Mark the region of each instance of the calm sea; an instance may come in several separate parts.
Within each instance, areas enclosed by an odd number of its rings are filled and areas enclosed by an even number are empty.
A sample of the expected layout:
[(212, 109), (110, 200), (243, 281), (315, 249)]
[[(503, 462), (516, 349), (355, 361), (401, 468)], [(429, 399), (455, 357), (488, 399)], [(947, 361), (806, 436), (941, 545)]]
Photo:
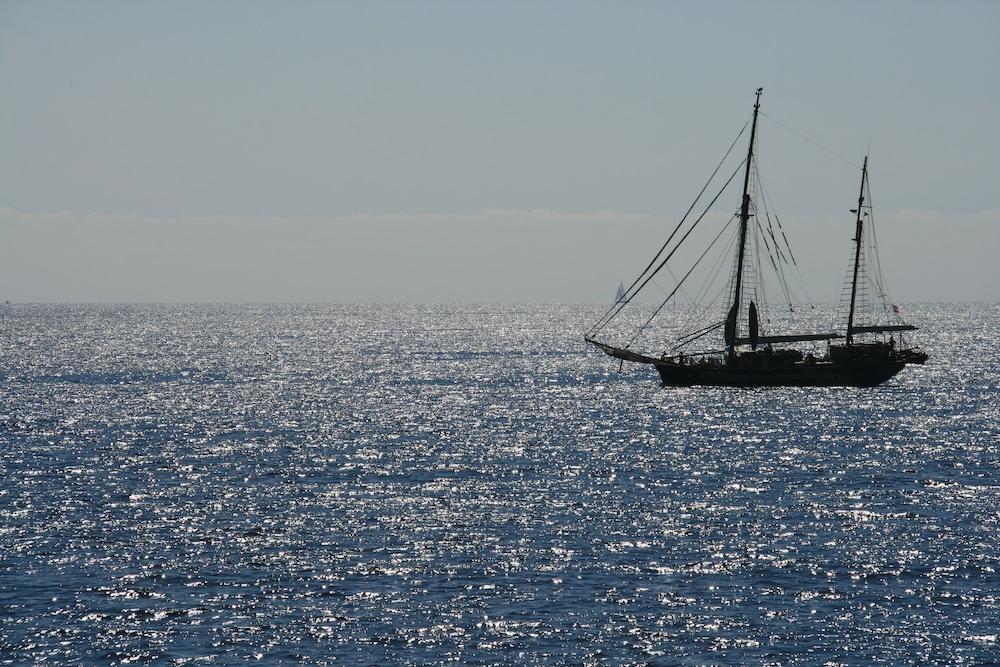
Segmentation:
[(238, 664), (248, 661), (365, 664), (879, 664), (983, 662), (1000, 659), (1000, 304), (922, 304), (906, 308), (932, 360), (875, 389), (664, 389), (648, 367), (627, 368), (583, 345), (580, 334), (598, 314), (599, 306), (0, 306), (0, 661), (21, 664), (87, 663)]

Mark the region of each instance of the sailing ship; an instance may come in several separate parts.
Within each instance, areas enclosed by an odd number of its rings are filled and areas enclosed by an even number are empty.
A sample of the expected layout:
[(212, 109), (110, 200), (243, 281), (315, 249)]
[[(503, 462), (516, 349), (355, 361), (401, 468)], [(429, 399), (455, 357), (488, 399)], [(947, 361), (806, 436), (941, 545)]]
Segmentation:
[[(761, 90), (757, 88), (746, 159), (738, 165), (701, 215), (689, 223), (693, 211), (746, 129), (745, 125), (701, 192), (650, 263), (606, 313), (585, 333), (585, 340), (618, 360), (653, 365), (666, 386), (876, 386), (897, 375), (907, 364), (923, 364), (929, 357), (918, 347), (907, 343), (906, 335), (918, 328), (902, 320), (900, 309), (889, 300), (878, 259), (866, 155), (861, 168), (861, 185), (854, 217), (854, 237), (847, 283), (842, 300), (847, 309), (845, 328), (838, 330), (832, 323), (826, 331), (770, 332), (772, 321), (766, 314), (764, 269), (772, 267), (791, 314), (795, 311), (788, 276), (799, 269), (783, 227), (762, 185), (755, 155)], [(607, 340), (608, 327), (652, 280), (680, 248), (742, 169), (743, 186), (739, 209), (643, 324), (623, 344)], [(725, 296), (715, 317), (691, 328), (676, 327), (671, 347), (661, 353), (641, 351), (637, 342), (670, 300), (676, 301), (677, 293), (728, 229), (734, 249), (729, 280), (722, 292)], [(721, 333), (722, 343), (701, 348)], [(721, 257), (715, 270), (717, 278), (725, 261)]]

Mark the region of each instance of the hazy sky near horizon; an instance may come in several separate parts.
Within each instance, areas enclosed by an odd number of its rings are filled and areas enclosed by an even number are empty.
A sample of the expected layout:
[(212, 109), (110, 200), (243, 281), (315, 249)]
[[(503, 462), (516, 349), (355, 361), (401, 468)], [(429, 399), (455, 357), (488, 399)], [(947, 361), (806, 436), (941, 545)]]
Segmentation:
[[(848, 257), (858, 164), (871, 141), (873, 198), (879, 215), (882, 258), (896, 300), (1000, 300), (1000, 178), (999, 2), (295, 2), (1, 2), (0, 25), (0, 298), (23, 301), (603, 301), (641, 267), (691, 201), (751, 111), (754, 89), (763, 86), (759, 163), (771, 198), (788, 225), (792, 243), (812, 269), (805, 275), (813, 298), (835, 297)], [(835, 152), (835, 156), (789, 132), (782, 123)], [(735, 191), (720, 209), (736, 209)]]

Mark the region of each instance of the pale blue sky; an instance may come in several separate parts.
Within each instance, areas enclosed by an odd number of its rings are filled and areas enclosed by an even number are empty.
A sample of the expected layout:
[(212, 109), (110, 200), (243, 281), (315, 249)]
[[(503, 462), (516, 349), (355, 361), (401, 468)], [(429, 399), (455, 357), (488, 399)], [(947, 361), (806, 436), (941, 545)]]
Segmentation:
[[(1000, 2), (625, 2), (183, 2), (3, 2), (0, 6), (0, 284), (16, 300), (597, 301), (640, 266), (648, 250), (688, 204), (751, 110), (753, 89), (764, 85), (763, 111), (857, 163), (871, 139), (875, 204), (890, 226), (882, 241), (891, 284), (900, 299), (1000, 299), (998, 169), (1000, 97)], [(805, 248), (833, 248), (817, 258), (816, 299), (835, 293), (851, 232), (819, 224), (849, 209), (858, 178), (853, 168), (763, 119), (759, 159), (770, 193)], [(450, 282), (487, 261), (491, 273)], [(625, 232), (639, 236), (631, 247), (615, 243)], [(317, 231), (313, 242), (295, 237), (305, 226)], [(933, 261), (942, 268), (933, 281), (924, 268)], [(208, 216), (249, 220), (242, 228)]]

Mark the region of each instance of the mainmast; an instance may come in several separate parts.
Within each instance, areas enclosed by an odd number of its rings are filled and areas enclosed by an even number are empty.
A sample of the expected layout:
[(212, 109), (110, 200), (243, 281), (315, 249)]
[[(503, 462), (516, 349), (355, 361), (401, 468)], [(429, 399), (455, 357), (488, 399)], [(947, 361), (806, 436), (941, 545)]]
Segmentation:
[(846, 344), (851, 345), (853, 341), (853, 329), (857, 292), (863, 225), (864, 190), (867, 174), (867, 161), (868, 157), (866, 154), (863, 164), (862, 177), (857, 210), (855, 242), (855, 251), (853, 271), (851, 297), (846, 336)]
[(749, 183), (759, 106), (759, 98), (762, 92), (762, 88), (757, 88), (753, 120), (746, 164), (740, 219), (740, 232), (734, 291), (733, 295), (732, 306), (728, 314), (725, 330), (726, 344), (729, 349), (729, 358), (735, 357), (737, 324), (739, 317), (742, 283), (742, 278), (748, 222), (750, 215), (750, 204)]

